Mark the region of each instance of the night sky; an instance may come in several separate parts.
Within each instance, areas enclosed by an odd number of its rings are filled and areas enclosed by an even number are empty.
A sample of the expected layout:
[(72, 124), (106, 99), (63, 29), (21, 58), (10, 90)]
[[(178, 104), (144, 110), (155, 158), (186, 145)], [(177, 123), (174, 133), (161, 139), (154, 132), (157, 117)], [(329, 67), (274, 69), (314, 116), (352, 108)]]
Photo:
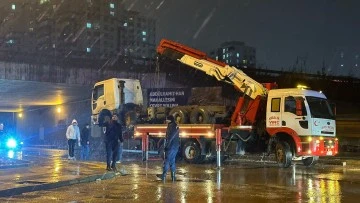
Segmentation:
[[(146, 16), (153, 17), (158, 20), (157, 35), (157, 42), (162, 38), (168, 38), (207, 52), (219, 46), (221, 42), (234, 40), (243, 41), (248, 45), (257, 48), (257, 64), (272, 69), (280, 70), (281, 68), (287, 70), (295, 64), (298, 58), (299, 63), (306, 61), (306, 72), (313, 72), (320, 70), (324, 60), (327, 67), (326, 71), (333, 75), (348, 75), (352, 66), (352, 74), (359, 76), (360, 68), (355, 68), (355, 55), (360, 55), (360, 0), (354, 0), (154, 0), (150, 1), (144, 0), (123, 0), (126, 8), (142, 12)], [(342, 52), (344, 53), (343, 62), (339, 59)], [(343, 68), (339, 65), (344, 63)]]

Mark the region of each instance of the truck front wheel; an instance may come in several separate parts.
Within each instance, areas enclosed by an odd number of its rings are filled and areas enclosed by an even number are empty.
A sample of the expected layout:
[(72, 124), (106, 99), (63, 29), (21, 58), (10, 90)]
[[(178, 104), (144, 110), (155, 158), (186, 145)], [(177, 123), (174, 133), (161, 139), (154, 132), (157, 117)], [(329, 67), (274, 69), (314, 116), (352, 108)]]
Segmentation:
[(197, 143), (196, 143), (193, 141), (188, 141), (184, 146), (182, 149), (183, 149), (183, 157), (186, 162), (191, 163), (200, 163), (203, 159), (202, 155), (201, 154), (201, 150)]
[(286, 168), (290, 166), (292, 161), (292, 155), (289, 144), (287, 142), (283, 141), (279, 141), (276, 145), (275, 149), (275, 153), (277, 164), (278, 162), (279, 167)]
[(309, 157), (302, 160), (302, 161), (304, 165), (309, 167), (314, 165), (318, 162), (319, 158), (319, 156), (312, 156), (314, 157)]

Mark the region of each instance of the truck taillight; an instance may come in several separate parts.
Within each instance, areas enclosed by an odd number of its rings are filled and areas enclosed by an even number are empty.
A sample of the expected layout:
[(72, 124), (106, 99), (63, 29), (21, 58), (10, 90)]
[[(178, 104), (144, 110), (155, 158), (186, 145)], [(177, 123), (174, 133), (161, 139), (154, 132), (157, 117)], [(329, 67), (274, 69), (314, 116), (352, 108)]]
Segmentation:
[(142, 136), (141, 135), (141, 133), (136, 131), (134, 133), (135, 138), (136, 137)]

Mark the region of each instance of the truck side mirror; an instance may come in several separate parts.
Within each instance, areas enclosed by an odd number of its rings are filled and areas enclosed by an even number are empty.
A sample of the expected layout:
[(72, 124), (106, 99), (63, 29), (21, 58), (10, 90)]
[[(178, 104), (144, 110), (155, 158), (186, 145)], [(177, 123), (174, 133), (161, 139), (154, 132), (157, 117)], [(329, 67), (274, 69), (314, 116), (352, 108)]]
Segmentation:
[(296, 98), (296, 115), (299, 116), (303, 116), (303, 104), (302, 106), (303, 102), (303, 98)]

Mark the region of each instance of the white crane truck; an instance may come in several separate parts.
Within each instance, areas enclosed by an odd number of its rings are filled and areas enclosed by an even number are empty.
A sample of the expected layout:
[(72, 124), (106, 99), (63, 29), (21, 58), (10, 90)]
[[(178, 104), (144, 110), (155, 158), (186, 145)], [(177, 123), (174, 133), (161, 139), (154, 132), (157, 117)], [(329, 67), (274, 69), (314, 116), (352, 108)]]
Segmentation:
[[(319, 156), (335, 156), (338, 152), (338, 141), (336, 137), (336, 129), (335, 116), (324, 93), (301, 88), (273, 89), (273, 83), (261, 84), (251, 78), (239, 69), (207, 57), (205, 53), (170, 40), (162, 39), (156, 50), (160, 57), (178, 61), (190, 67), (203, 72), (210, 76), (214, 77), (218, 80), (233, 85), (236, 90), (243, 93), (239, 100), (228, 124), (180, 124), (181, 150), (184, 159), (191, 163), (201, 162), (208, 157), (212, 157), (216, 154), (215, 149), (215, 131), (220, 129), (223, 142), (223, 149), (228, 154), (259, 150), (266, 154), (275, 153), (276, 161), (280, 167), (289, 167), (293, 160), (301, 160), (307, 167), (317, 163)], [(161, 139), (165, 137), (166, 124), (136, 124), (134, 130), (135, 137), (145, 135)], [(202, 117), (207, 116), (206, 112), (200, 111), (197, 116)], [(175, 112), (174, 117), (184, 116)]]

